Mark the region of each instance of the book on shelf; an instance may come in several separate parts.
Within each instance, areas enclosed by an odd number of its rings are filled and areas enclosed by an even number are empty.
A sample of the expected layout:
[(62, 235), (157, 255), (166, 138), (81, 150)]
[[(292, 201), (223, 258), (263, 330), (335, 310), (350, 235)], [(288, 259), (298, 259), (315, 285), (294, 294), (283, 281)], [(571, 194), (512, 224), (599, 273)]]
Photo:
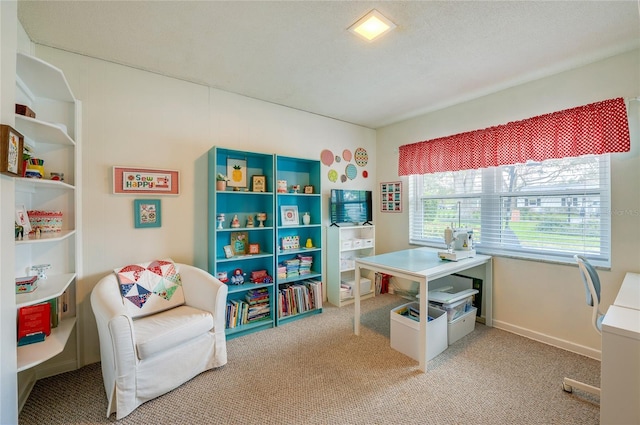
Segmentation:
[(35, 334), (42, 333), (46, 336), (50, 335), (51, 331), (51, 304), (47, 302), (18, 308), (18, 314), (17, 335), (18, 341), (26, 336)]
[(22, 346), (31, 344), (44, 341), (45, 339), (45, 334), (42, 332), (36, 332), (23, 336), (22, 338), (18, 339), (17, 345)]

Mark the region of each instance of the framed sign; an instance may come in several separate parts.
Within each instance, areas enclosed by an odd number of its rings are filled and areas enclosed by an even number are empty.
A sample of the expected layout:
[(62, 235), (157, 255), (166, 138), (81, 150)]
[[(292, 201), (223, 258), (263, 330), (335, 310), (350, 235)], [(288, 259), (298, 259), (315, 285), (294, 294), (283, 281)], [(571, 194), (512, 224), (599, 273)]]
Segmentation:
[(380, 184), (381, 190), (381, 212), (396, 213), (402, 212), (402, 184), (399, 180), (395, 182), (383, 182)]
[(247, 188), (247, 164), (246, 160), (238, 159), (227, 158), (227, 176), (229, 179), (227, 183), (228, 186), (236, 188)]
[(294, 226), (299, 225), (298, 207), (294, 205), (290, 206), (281, 206), (281, 216), (282, 226)]
[(259, 254), (260, 252), (260, 245), (257, 243), (250, 243), (249, 246), (249, 254)]
[(23, 154), (23, 136), (21, 134), (11, 127), (6, 125), (0, 125), (0, 154), (1, 158), (0, 169), (2, 173), (14, 176), (21, 176), (22, 172), (23, 162), (22, 158)]
[(249, 247), (249, 243), (248, 232), (231, 232), (230, 239), (230, 244), (234, 255), (244, 255), (248, 254)]
[(134, 201), (134, 220), (135, 228), (142, 228), (161, 227), (161, 204), (159, 199), (139, 199)]
[(305, 185), (304, 188), (304, 193), (307, 194), (313, 194), (314, 192), (314, 186), (312, 185)]
[(154, 194), (179, 195), (179, 172), (175, 170), (149, 169), (144, 168), (113, 166), (113, 194)]
[(255, 192), (266, 192), (266, 176), (264, 175), (253, 175), (252, 178), (252, 191)]

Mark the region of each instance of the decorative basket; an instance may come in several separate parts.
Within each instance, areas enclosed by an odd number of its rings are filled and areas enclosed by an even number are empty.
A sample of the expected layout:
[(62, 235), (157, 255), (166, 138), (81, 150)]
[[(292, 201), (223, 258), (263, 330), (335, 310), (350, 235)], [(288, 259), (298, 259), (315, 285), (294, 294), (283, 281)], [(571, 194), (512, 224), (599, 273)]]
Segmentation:
[(62, 229), (62, 221), (63, 213), (60, 211), (48, 211), (32, 210), (27, 212), (31, 228), (31, 233), (33, 233), (39, 228), (41, 233), (44, 232), (60, 232)]

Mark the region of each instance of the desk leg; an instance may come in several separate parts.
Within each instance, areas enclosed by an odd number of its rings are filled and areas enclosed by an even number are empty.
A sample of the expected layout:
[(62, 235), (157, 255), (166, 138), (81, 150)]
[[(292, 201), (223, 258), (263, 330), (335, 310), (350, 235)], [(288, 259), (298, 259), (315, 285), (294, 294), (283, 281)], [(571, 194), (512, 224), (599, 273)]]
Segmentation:
[(493, 308), (492, 304), (493, 294), (493, 278), (492, 263), (492, 259), (488, 259), (490, 260), (485, 264), (485, 280), (483, 286), (483, 296), (484, 304), (485, 326), (492, 327)]
[(419, 297), (420, 311), (419, 334), (419, 370), (426, 373), (427, 365), (427, 346), (428, 342), (427, 333), (428, 309), (427, 297), (428, 289), (428, 283), (426, 277), (419, 280)]
[(355, 269), (355, 289), (354, 287), (355, 292), (354, 297), (354, 335), (360, 335), (360, 280), (361, 272), (360, 267), (356, 262)]

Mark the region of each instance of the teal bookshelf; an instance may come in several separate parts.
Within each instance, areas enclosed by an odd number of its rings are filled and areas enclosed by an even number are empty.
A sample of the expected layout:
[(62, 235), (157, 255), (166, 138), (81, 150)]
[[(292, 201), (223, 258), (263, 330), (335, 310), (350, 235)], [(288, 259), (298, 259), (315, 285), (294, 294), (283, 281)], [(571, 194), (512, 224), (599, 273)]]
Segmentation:
[[(208, 271), (226, 283), (229, 289), (227, 301), (227, 338), (233, 338), (283, 324), (322, 311), (322, 243), (320, 173), (320, 161), (214, 147), (208, 152)], [(297, 275), (278, 277), (278, 264), (297, 261), (303, 263)], [(296, 224), (282, 222), (282, 207), (295, 207), (298, 213)], [(216, 188), (216, 177), (220, 173), (234, 180), (235, 187), (227, 186), (223, 191)], [(293, 193), (288, 187), (286, 193), (277, 193), (278, 180), (286, 180), (289, 185), (300, 185), (299, 193)], [(283, 250), (281, 240), (295, 237), (300, 241), (300, 247)], [(253, 272), (265, 272), (272, 280), (255, 283), (251, 282)], [(253, 192), (252, 176), (264, 176), (265, 187)], [(310, 224), (304, 225), (302, 217), (305, 212), (311, 216)], [(259, 294), (260, 301), (250, 305), (251, 294)], [(266, 213), (266, 220), (260, 223), (257, 213)], [(233, 218), (237, 216), (237, 227), (231, 226)], [(243, 282), (237, 285), (236, 276), (242, 276)], [(311, 248), (305, 247), (307, 239), (311, 240)], [(248, 225), (249, 218), (253, 218), (253, 227)], [(236, 245), (237, 240), (244, 241), (244, 251), (242, 244)], [(224, 214), (224, 220), (220, 223), (217, 218)], [(268, 308), (263, 300), (268, 297)], [(239, 164), (240, 169), (231, 167)]]

